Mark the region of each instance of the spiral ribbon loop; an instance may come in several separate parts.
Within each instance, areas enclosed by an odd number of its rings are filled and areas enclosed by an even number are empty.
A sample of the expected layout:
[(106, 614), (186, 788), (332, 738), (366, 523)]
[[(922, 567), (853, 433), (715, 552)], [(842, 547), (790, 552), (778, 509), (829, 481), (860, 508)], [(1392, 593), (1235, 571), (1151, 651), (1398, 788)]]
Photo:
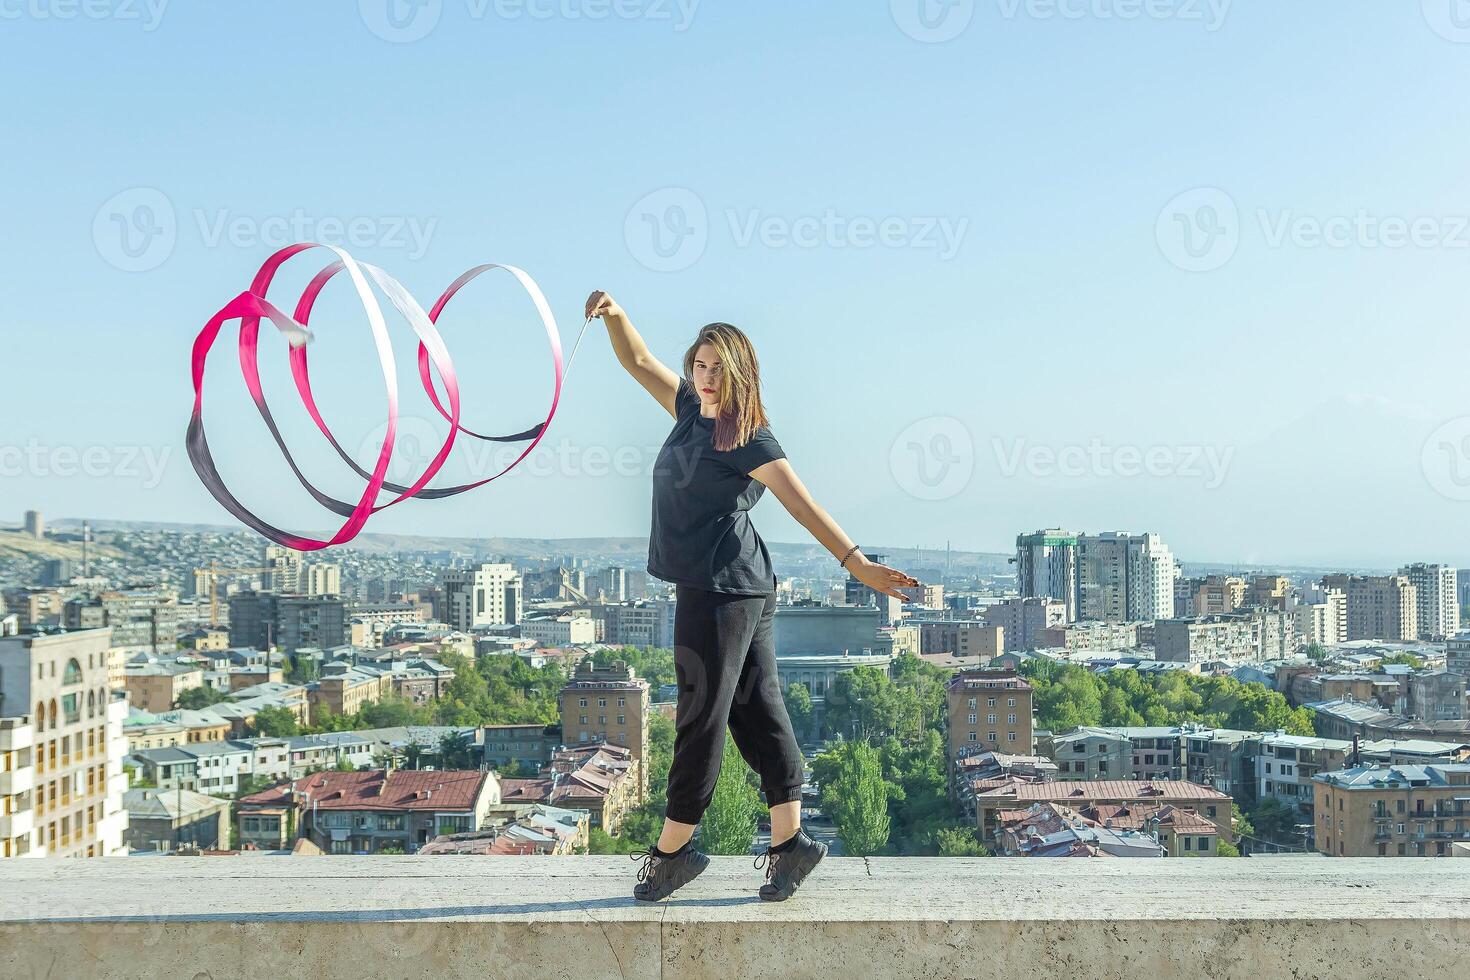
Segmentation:
[[(544, 295), (529, 274), (511, 265), (483, 264), (464, 272), (442, 293), (427, 314), (397, 279), (378, 267), (358, 261), (341, 248), (313, 243), (297, 243), (278, 250), (261, 265), (249, 289), (234, 298), (209, 319), (194, 342), (192, 357), (194, 405), (186, 436), (187, 454), (206, 489), (237, 519), (273, 542), (300, 551), (320, 550), (354, 539), (372, 514), (409, 498), (440, 499), (475, 489), (509, 472), (531, 452), (545, 434), (556, 412), (565, 376), (587, 327), (585, 323), (564, 369), (558, 328)], [(500, 269), (512, 275), (530, 297), (545, 330), (552, 355), (555, 383), (547, 418), (522, 431), (507, 435), (483, 435), (460, 425), (461, 403), (457, 374), (436, 323), (448, 303), (467, 284), (487, 271)], [(205, 361), (224, 323), (239, 319), (238, 356), (247, 389), (276, 444), (297, 480), (319, 504), (345, 520), (330, 539), (310, 538), (279, 529), (249, 510), (226, 486), (217, 469), (205, 435), (202, 406)], [(370, 326), (386, 388), (388, 407), (386, 434), (372, 471), (361, 467), (336, 439), (320, 412), (311, 389), (306, 345), (311, 336), (308, 326), (315, 301), (328, 282), (344, 270), (356, 292)], [(368, 484), (356, 503), (336, 499), (313, 485), (298, 467), (267, 405), (260, 380), (256, 343), (262, 319), (268, 319), (288, 341), (290, 371), (305, 409), (340, 458)], [(407, 321), (419, 339), (417, 363), (420, 381), (437, 411), (450, 423), (444, 443), (410, 486), (386, 480), (396, 440), (398, 420), (397, 370), (384, 318), (373, 283)], [(519, 455), (496, 474), (471, 483), (447, 487), (427, 486), (446, 461), (458, 435), (487, 442), (528, 443)], [(289, 316), (266, 297), (277, 270), (290, 258), (315, 247), (328, 249), (336, 257), (310, 280)], [(383, 488), (397, 495), (385, 503), (375, 503)], [(443, 400), (434, 385), (431, 366), (444, 386)]]

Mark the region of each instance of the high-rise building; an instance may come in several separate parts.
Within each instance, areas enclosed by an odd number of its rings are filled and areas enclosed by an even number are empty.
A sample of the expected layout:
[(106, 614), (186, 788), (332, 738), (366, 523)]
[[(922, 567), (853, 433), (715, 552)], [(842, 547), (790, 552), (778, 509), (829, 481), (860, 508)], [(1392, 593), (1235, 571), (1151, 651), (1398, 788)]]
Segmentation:
[(522, 588), (520, 575), (510, 563), (485, 563), (471, 569), (455, 569), (445, 572), (442, 579), (444, 594), (442, 619), (457, 629), (467, 631), (477, 626), (518, 624), (523, 616)]
[(310, 596), (337, 595), (342, 594), (340, 565), (333, 563), (313, 563), (305, 566), (305, 593)]
[(1078, 620), (1108, 622), (1147, 621), (1172, 617), (1174, 608), (1174, 580), (1177, 568), (1173, 555), (1156, 534), (1131, 534), (1124, 532), (1106, 532), (1095, 535), (1083, 534), (1077, 537)]
[(639, 777), (638, 802), (643, 803), (647, 792), (646, 760), (649, 740), (650, 695), (648, 682), (642, 679), (624, 661), (616, 661), (600, 669), (587, 662), (580, 666), (559, 695), (562, 737), (569, 746), (601, 740), (627, 748), (638, 763)]
[(304, 563), (300, 552), (281, 546), (271, 545), (266, 547), (264, 565), (274, 569), (270, 576), (267, 588), (278, 593), (298, 593), (302, 591), (302, 569)]
[(27, 510), (24, 515), (24, 532), (34, 538), (41, 539), (45, 537), (45, 526), (43, 517), (41, 512), (36, 510)]
[(1399, 574), (1408, 578), (1415, 594), (1416, 624), (1419, 638), (1427, 640), (1444, 639), (1459, 630), (1459, 603), (1456, 568), (1438, 564), (1415, 563), (1400, 569)]
[(1244, 605), (1246, 584), (1242, 578), (1222, 575), (1209, 575), (1204, 578), (1195, 594), (1193, 616), (1210, 616), (1231, 614)]
[(124, 855), (123, 835), (128, 821), (121, 801), (127, 782), (121, 766), (129, 748), (121, 730), (128, 712), (126, 699), (113, 699), (108, 686), (109, 628), (52, 634), (24, 634), (0, 638), (0, 857), (83, 857)]
[(80, 597), (68, 601), (63, 610), (62, 623), (69, 629), (86, 629), (108, 626), (112, 629), (111, 642), (115, 647), (147, 646), (154, 652), (175, 650), (181, 616), (176, 591), (170, 586), (133, 586), (126, 589), (103, 591), (94, 600)]
[(1301, 597), (1289, 608), (1294, 620), (1295, 631), (1304, 643), (1328, 647), (1345, 643), (1347, 638), (1346, 594), (1340, 590), (1323, 588), (1319, 585), (1312, 585), (1303, 590)]
[(1290, 579), (1279, 576), (1256, 576), (1247, 588), (1245, 594), (1244, 605), (1250, 607), (1259, 607), (1281, 611), (1287, 610), (1292, 595)]
[(1413, 640), (1418, 638), (1417, 598), (1415, 589), (1406, 575), (1362, 576), (1339, 574), (1322, 578), (1322, 588), (1342, 591), (1346, 597), (1347, 622), (1346, 639), (1350, 641), (1367, 639), (1390, 640)]
[(336, 595), (305, 596), (246, 591), (230, 596), (229, 636), (231, 646), (265, 650), (273, 645), (290, 654), (302, 647), (330, 648), (347, 644), (349, 636), (346, 604)]
[(1079, 613), (1078, 592), (1078, 537), (1076, 533), (1052, 528), (1018, 536), (1016, 544), (1017, 552), (1016, 558), (1019, 594), (1022, 598), (1049, 597), (1062, 603), (1066, 611), (1066, 622), (1076, 621)]

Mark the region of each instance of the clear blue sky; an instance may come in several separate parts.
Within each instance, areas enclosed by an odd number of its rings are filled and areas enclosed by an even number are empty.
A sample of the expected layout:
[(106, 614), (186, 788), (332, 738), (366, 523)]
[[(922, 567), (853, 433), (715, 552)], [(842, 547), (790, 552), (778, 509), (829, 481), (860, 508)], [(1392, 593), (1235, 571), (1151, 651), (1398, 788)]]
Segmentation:
[[(191, 401), (186, 355), (203, 320), (236, 293), (294, 220), (317, 238), (356, 223), (360, 257), (387, 267), (427, 304), (440, 286), (477, 261), (520, 264), (545, 288), (569, 346), (588, 290), (611, 290), (659, 356), (674, 367), (698, 324), (724, 318), (748, 330), (758, 347), (773, 428), (812, 493), (859, 543), (1006, 550), (1021, 529), (1156, 530), (1187, 560), (1388, 564), (1413, 559), (1470, 562), (1470, 397), (1463, 379), (1470, 302), (1469, 30), (1448, 17), (1451, 3), (1157, 1), (1137, 18), (1128, 0), (932, 2), (927, 23), (950, 40), (926, 44), (917, 0), (771, 3), (560, 0), (528, 4), (448, 0), (386, 14), (375, 0), (209, 4), (14, 0), (0, 7), (0, 81), (9, 94), (3, 125), (3, 439), (0, 521), (37, 505), (50, 515), (230, 522), (197, 481), (181, 445)], [(546, 443), (568, 459), (446, 502), (409, 501), (376, 517), (369, 529), (442, 534), (560, 536), (647, 533), (651, 458), (669, 419), (619, 368), (599, 324), (592, 325)], [(472, 427), (506, 433), (533, 423), (550, 393), (550, 365), (528, 306), (505, 280), (479, 286), (443, 319)], [(290, 478), (245, 395), (227, 336), (211, 358), (205, 420), (226, 478), (267, 517), (292, 529), (326, 529), (328, 520)], [(385, 405), (365, 322), (345, 287), (324, 299), (312, 354), (323, 412), (366, 463)], [(261, 357), (276, 413), (310, 475), (341, 496), (358, 489), (294, 402), (281, 341), (267, 335)], [(428, 442), (432, 416), (412, 374), (410, 331), (394, 319), (406, 431)], [(769, 495), (755, 521), (770, 541), (808, 538)], [(621, 446), (639, 454), (628, 475), (587, 471)], [(71, 473), (67, 449), (91, 455), (93, 475)], [(451, 481), (485, 459), (456, 454)], [(1397, 219), (1418, 239), (1394, 248)]]

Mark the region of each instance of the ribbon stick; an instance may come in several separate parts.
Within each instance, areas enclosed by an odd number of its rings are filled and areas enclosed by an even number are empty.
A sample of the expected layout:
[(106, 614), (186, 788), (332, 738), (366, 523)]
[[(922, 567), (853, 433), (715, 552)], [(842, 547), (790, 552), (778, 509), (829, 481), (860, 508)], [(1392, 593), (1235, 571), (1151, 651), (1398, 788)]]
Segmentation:
[[(556, 413), (564, 380), (591, 319), (585, 322), (564, 368), (556, 321), (540, 288), (524, 271), (509, 265), (483, 264), (460, 275), (441, 295), (427, 314), (397, 279), (376, 266), (354, 260), (346, 251), (333, 246), (299, 242), (277, 251), (262, 264), (250, 286), (211, 317), (195, 340), (192, 357), (194, 404), (185, 439), (189, 458), (206, 489), (242, 523), (278, 544), (300, 551), (321, 550), (353, 539), (372, 514), (409, 498), (440, 499), (472, 490), (504, 475), (526, 458), (543, 437)], [(521, 432), (496, 436), (480, 434), (461, 425), (461, 400), (457, 374), (436, 323), (450, 300), (468, 283), (490, 270), (503, 270), (515, 279), (532, 300), (547, 336), (554, 369), (554, 391), (546, 418)], [(331, 539), (315, 539), (278, 529), (245, 507), (228, 489), (218, 471), (205, 435), (202, 408), (205, 360), (225, 322), (239, 320), (238, 356), (246, 386), (269, 432), (297, 480), (319, 504), (345, 520)], [(308, 326), (315, 301), (328, 282), (344, 270), (355, 290), (371, 329), (387, 393), (387, 426), (382, 446), (372, 471), (363, 468), (345, 451), (324, 420), (311, 390), (306, 345), (311, 336)], [(261, 319), (268, 319), (289, 342), (289, 368), (304, 407), (335, 452), (367, 485), (356, 503), (336, 499), (314, 486), (302, 472), (284, 440), (265, 400), (256, 353)], [(397, 371), (382, 310), (372, 288), (374, 284), (409, 324), (419, 339), (418, 362), (420, 381), (437, 411), (450, 423), (445, 441), (412, 485), (403, 486), (385, 479), (396, 440), (398, 417)], [(489, 442), (528, 443), (514, 461), (490, 477), (459, 486), (431, 487), (427, 485), (445, 463), (458, 435)], [(325, 248), (336, 256), (309, 281), (289, 316), (266, 297), (275, 274), (287, 260), (312, 248)], [(383, 488), (397, 495), (384, 504), (375, 503)], [(433, 382), (431, 365), (444, 387), (443, 402)]]

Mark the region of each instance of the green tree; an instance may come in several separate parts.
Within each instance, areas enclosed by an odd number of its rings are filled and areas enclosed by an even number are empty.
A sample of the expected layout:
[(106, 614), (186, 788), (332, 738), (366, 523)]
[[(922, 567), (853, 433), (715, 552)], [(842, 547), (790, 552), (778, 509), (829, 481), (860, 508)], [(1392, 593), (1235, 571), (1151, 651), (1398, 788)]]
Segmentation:
[(1303, 843), (1301, 835), (1295, 830), (1299, 819), (1293, 808), (1272, 798), (1263, 799), (1251, 814), (1250, 822), (1254, 827), (1254, 836), (1262, 841), (1287, 847), (1301, 848)]
[(198, 710), (229, 700), (226, 694), (212, 687), (205, 685), (187, 690), (179, 698), (176, 703), (176, 707), (187, 710)]
[(793, 728), (799, 740), (807, 735), (813, 713), (813, 706), (809, 691), (804, 683), (791, 682), (784, 693), (785, 706)]
[(700, 847), (708, 854), (737, 855), (750, 853), (762, 804), (755, 786), (750, 781), (748, 767), (735, 745), (733, 738), (727, 735), (720, 769), (713, 796), (699, 827)]
[(937, 832), (938, 854), (945, 857), (974, 857), (993, 856), (993, 852), (979, 840), (978, 829), (973, 827), (942, 828)]
[(834, 755), (831, 780), (822, 786), (823, 810), (832, 817), (847, 853), (854, 856), (869, 856), (877, 853), (887, 844), (890, 830), (890, 818), (888, 810), (888, 788), (883, 778), (879, 751), (866, 741), (840, 742), (832, 751)]
[(473, 739), (467, 731), (445, 733), (439, 740), (438, 750), (440, 768), (446, 770), (469, 770), (475, 768), (473, 757)]
[(251, 721), (250, 726), (255, 735), (264, 737), (281, 738), (291, 737), (299, 734), (299, 727), (296, 717), (289, 709), (282, 707), (267, 707), (259, 710)]

